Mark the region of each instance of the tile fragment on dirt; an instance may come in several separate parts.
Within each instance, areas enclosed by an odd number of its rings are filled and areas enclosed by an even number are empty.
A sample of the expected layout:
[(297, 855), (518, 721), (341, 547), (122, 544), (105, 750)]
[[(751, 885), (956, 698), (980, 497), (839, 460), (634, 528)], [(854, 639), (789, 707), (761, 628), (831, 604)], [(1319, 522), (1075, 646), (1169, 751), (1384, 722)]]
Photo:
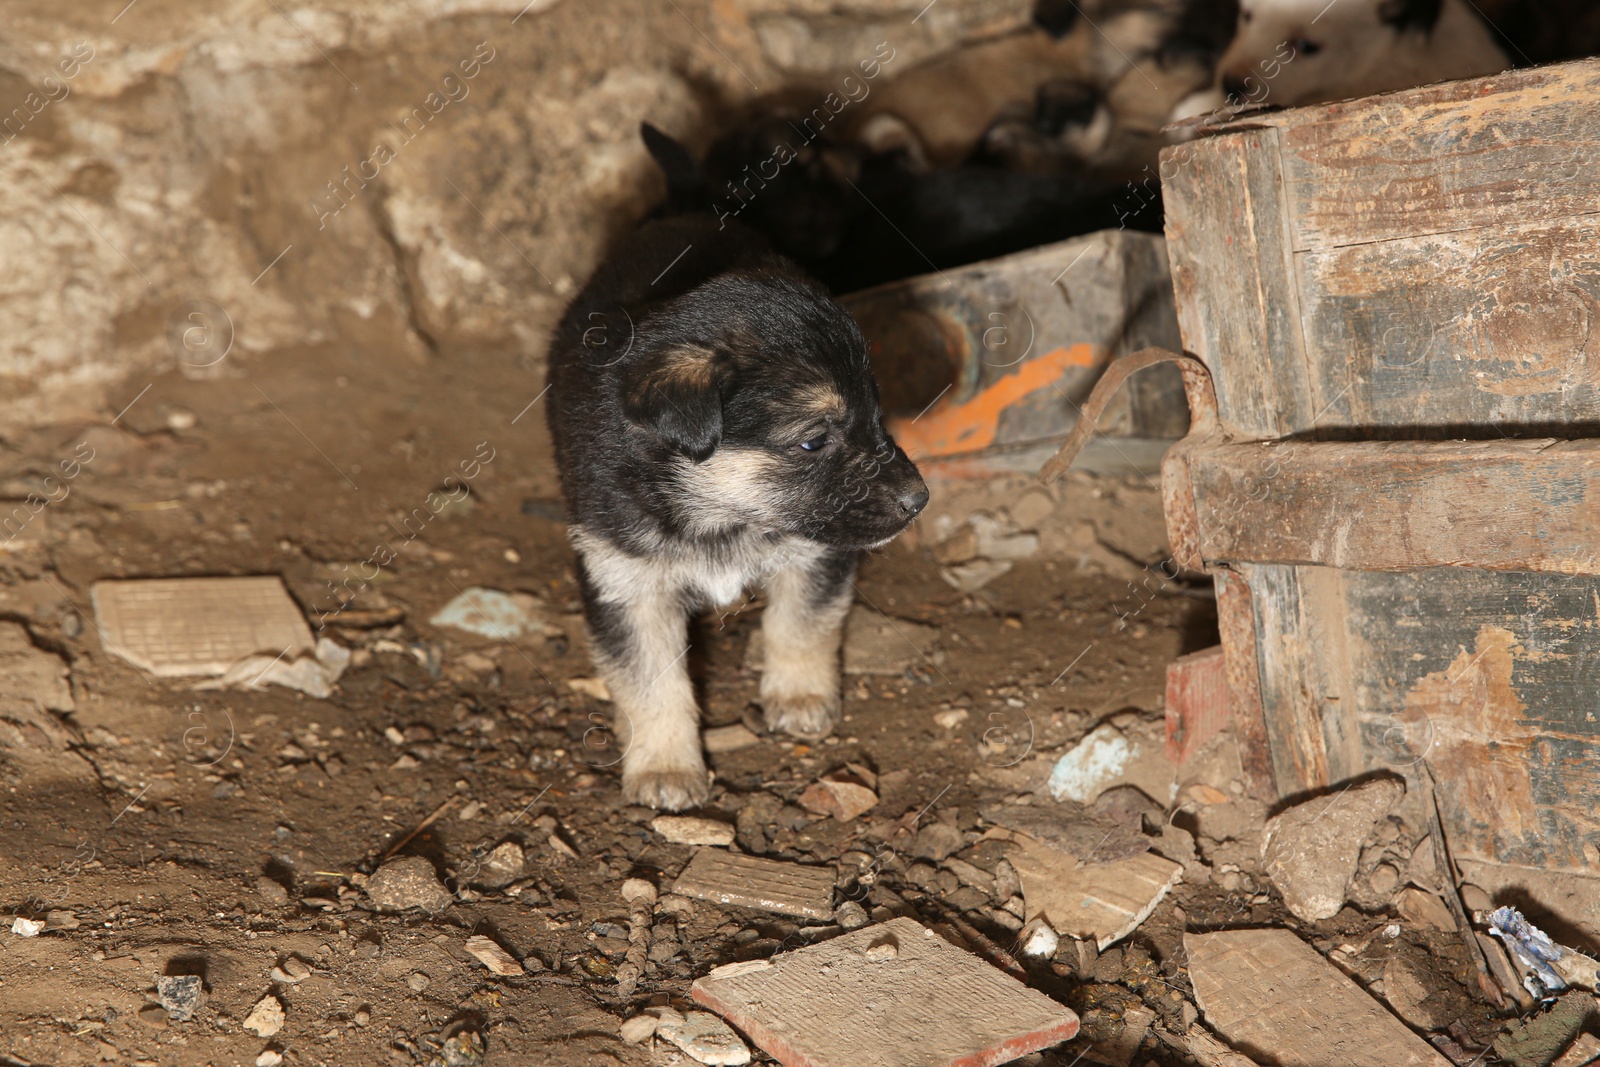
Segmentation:
[(464, 948), (467, 952), (486, 967), (491, 973), (501, 976), (519, 976), (525, 973), (523, 966), (519, 963), (503, 948), (490, 938), (484, 935), (473, 935), (466, 940)]
[(1060, 935), (1093, 940), (1101, 951), (1129, 934), (1150, 915), (1181, 877), (1183, 866), (1147, 852), (1111, 863), (1080, 866), (1076, 857), (1033, 839), (1021, 839), (1008, 848), (1006, 858), (1021, 876), (1027, 919), (1042, 918)]
[(90, 588), (97, 626), (104, 648), (156, 677), (223, 675), (234, 663), (258, 653), (289, 658), (314, 651), (315, 642), (302, 614), (277, 576), (123, 580), (97, 582)]
[(700, 848), (672, 886), (672, 892), (682, 896), (821, 920), (832, 918), (835, 871), (830, 867), (815, 867), (726, 852), (716, 848)]
[(708, 1012), (691, 1011), (678, 1018), (662, 1013), (655, 1034), (675, 1045), (696, 1061), (709, 1065), (726, 1065), (733, 1067), (749, 1063), (751, 1059), (749, 1049), (739, 1037), (723, 1020)]
[(1287, 1067), (1324, 1067), (1333, 1062), (1345, 1067), (1450, 1067), (1449, 1062), (1340, 971), (1291, 932), (1283, 929), (1239, 929), (1203, 934), (1187, 934), (1184, 939), (1196, 1002), (1208, 1024), (1230, 1045), (1254, 1059)]
[(876, 805), (879, 798), (872, 788), (857, 775), (846, 768), (823, 776), (807, 788), (798, 799), (800, 806), (816, 815), (831, 816), (839, 822), (849, 822)]
[(724, 846), (732, 844), (735, 837), (735, 829), (732, 824), (704, 817), (694, 816), (662, 815), (652, 819), (651, 828), (664, 837), (668, 842), (678, 844)]
[(914, 920), (901, 917), (775, 957), (767, 966), (708, 975), (694, 983), (692, 996), (739, 1026), (759, 1047), (789, 1067), (850, 1067), (865, 1063), (891, 1063), (904, 1067), (950, 1067), (1001, 1064), (1076, 1036), (1080, 1022), (1074, 1012), (969, 953), (954, 947)]

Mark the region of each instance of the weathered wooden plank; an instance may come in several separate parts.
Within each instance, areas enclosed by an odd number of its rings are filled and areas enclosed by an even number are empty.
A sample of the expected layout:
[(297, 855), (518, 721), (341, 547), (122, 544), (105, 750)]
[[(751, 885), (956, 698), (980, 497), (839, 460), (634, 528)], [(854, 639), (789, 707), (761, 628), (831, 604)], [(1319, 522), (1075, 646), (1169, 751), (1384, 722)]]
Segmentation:
[(1304, 355), (1299, 306), (1289, 258), (1287, 214), (1276, 132), (1266, 128), (1184, 145), (1163, 152), (1163, 171), (1176, 170), (1164, 186), (1168, 247), (1183, 347), (1201, 358), (1213, 373), (1221, 422), (1226, 432), (1248, 438), (1276, 438), (1308, 429), (1315, 410)]
[(1595, 711), (1595, 693), (1600, 690), (1600, 578), (1440, 569), (1402, 575), (1346, 572), (1343, 605), (1315, 604), (1310, 610), (1344, 617), (1356, 648), (1356, 706), (1367, 767), (1407, 769), (1423, 758), (1433, 767), (1451, 847), (1458, 856), (1524, 866), (1600, 873), (1600, 712)]
[(1263, 707), (1261, 689), (1261, 669), (1257, 652), (1256, 619), (1249, 586), (1243, 577), (1222, 569), (1214, 571), (1220, 641), (1224, 655), (1224, 665), (1230, 696), (1230, 716), (1239, 747), (1246, 788), (1252, 796), (1269, 803), (1278, 800), (1277, 780), (1273, 770), (1273, 748)]
[(1295, 109), (1267, 119), (1280, 130), (1296, 251), (1489, 226), (1510, 226), (1594, 211), (1600, 200), (1600, 60), (1590, 59), (1323, 107)]
[(1364, 765), (1358, 721), (1349, 713), (1356, 703), (1355, 675), (1343, 606), (1342, 572), (1326, 568), (1251, 565), (1237, 567), (1249, 583), (1256, 620), (1255, 642), (1260, 663), (1260, 692), (1276, 787), (1281, 796), (1325, 787), (1360, 773)]
[(1486, 426), (1517, 427), (1520, 431), (1572, 437), (1572, 424), (1589, 424), (1583, 435), (1600, 435), (1600, 214), (1506, 227), (1501, 225), (1301, 254), (1296, 259), (1305, 312), (1307, 352), (1320, 395), (1330, 398), (1316, 420), (1319, 427), (1403, 427), (1407, 430), (1459, 428), (1458, 436), (1484, 436)]
[(1188, 452), (1201, 554), (1205, 561), (1320, 565), (1369, 571), (1408, 571), (1437, 566), (1600, 575), (1600, 440), (1554, 441), (1502, 441), (1207, 444)]

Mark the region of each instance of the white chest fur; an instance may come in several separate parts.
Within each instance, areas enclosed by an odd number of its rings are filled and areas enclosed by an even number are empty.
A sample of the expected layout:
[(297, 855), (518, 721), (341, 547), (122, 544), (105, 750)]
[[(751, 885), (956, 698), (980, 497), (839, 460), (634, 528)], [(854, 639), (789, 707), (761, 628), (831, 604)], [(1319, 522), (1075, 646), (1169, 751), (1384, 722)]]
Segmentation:
[(818, 544), (798, 538), (769, 539), (752, 535), (710, 552), (680, 545), (667, 545), (647, 556), (628, 555), (577, 525), (570, 529), (571, 540), (582, 557), (591, 580), (606, 601), (628, 604), (670, 597), (690, 600), (705, 606), (721, 607), (733, 603), (751, 586), (763, 583), (790, 566), (811, 564), (825, 550)]

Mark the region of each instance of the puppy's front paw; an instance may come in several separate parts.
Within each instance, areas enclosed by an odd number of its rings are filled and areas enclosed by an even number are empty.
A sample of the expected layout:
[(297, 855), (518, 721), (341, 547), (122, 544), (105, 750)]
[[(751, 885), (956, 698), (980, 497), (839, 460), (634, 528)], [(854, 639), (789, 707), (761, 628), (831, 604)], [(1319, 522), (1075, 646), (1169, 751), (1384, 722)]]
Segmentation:
[(632, 803), (662, 810), (679, 811), (695, 807), (704, 802), (709, 794), (708, 774), (703, 766), (683, 767), (657, 767), (623, 772), (623, 792), (625, 799)]
[(821, 739), (831, 733), (838, 719), (841, 703), (836, 695), (794, 695), (782, 697), (763, 697), (763, 721), (770, 731), (786, 733), (807, 740)]

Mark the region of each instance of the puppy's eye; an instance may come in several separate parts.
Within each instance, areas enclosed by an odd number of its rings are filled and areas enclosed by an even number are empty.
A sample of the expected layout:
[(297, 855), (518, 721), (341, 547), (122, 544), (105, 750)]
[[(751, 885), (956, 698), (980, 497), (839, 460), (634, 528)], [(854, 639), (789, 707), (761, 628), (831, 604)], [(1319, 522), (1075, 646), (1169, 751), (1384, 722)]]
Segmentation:
[(816, 452), (821, 450), (828, 442), (828, 434), (825, 432), (800, 443), (799, 448), (804, 451), (811, 452)]
[(1323, 46), (1319, 43), (1303, 38), (1298, 38), (1289, 42), (1290, 46), (1298, 56), (1312, 56), (1323, 50)]

